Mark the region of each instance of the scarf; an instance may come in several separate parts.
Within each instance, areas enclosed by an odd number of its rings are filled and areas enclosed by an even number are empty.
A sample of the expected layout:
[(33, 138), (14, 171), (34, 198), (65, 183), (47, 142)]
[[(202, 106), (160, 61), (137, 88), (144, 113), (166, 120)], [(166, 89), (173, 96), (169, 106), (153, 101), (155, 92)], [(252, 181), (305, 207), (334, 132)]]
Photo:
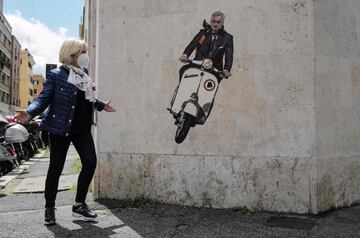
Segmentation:
[(69, 74), (67, 82), (73, 85), (80, 90), (85, 92), (85, 99), (91, 102), (96, 102), (96, 86), (94, 82), (92, 80), (82, 69), (75, 67), (71, 65), (65, 65), (69, 70)]

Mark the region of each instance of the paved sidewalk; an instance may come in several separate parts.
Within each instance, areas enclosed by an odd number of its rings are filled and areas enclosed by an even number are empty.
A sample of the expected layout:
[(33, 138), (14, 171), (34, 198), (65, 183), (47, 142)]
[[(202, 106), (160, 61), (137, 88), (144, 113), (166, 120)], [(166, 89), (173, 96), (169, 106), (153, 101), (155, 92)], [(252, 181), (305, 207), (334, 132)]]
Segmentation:
[(97, 222), (84, 222), (71, 217), (71, 205), (58, 207), (56, 212), (57, 218), (57, 225), (49, 227), (43, 226), (43, 209), (0, 213), (0, 237), (151, 237), (155, 238), (166, 237), (192, 237), (196, 238), (209, 237), (282, 237), (286, 238), (309, 237), (341, 237), (345, 238), (360, 237), (359, 223), (360, 219), (360, 206), (330, 213), (326, 215), (317, 217), (285, 216), (278, 216), (273, 214), (259, 213), (242, 214), (238, 212), (226, 210), (204, 209), (186, 208), (175, 206), (156, 204), (145, 204), (133, 207), (126, 203), (115, 202), (103, 201), (99, 203), (90, 203), (90, 207), (94, 208), (99, 215)]
[[(36, 158), (33, 164), (29, 166), (28, 173), (20, 175), (0, 191), (0, 237), (92, 237), (152, 237), (156, 238), (169, 237), (192, 237), (196, 238), (209, 237), (282, 237), (286, 238), (293, 237), (327, 237), (337, 237), (351, 238), (360, 237), (360, 206), (330, 212), (317, 216), (305, 216), (283, 215), (219, 209), (191, 208), (154, 203), (146, 201), (121, 201), (105, 199), (97, 201), (92, 201), (92, 195), (88, 194), (88, 203), (91, 208), (96, 210), (99, 216), (96, 222), (84, 222), (71, 217), (71, 206), (74, 200), (75, 194), (72, 190), (58, 192), (56, 216), (58, 225), (47, 227), (43, 225), (44, 207), (44, 193), (26, 193), (14, 194), (13, 192), (24, 180), (46, 175), (49, 160), (45, 158)], [(72, 165), (76, 160), (77, 154), (72, 149), (66, 163), (63, 176), (75, 175)]]

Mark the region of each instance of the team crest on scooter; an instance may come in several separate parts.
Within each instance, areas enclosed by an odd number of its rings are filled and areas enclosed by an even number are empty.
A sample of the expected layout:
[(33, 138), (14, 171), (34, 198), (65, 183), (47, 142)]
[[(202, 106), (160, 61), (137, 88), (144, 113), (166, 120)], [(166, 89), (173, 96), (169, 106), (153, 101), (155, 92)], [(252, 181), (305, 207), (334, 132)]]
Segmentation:
[(210, 91), (214, 90), (216, 85), (217, 84), (213, 81), (215, 80), (209, 79), (208, 79), (204, 82), (204, 86), (205, 90)]

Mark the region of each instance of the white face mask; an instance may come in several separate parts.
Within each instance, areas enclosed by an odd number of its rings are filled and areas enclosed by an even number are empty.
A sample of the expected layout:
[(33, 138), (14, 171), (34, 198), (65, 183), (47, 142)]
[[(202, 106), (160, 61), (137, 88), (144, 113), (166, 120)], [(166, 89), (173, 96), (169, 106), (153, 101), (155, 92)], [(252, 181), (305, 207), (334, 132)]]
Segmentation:
[(81, 53), (77, 59), (77, 64), (81, 67), (87, 68), (90, 62), (90, 59), (88, 55), (89, 54), (83, 53), (82, 54)]

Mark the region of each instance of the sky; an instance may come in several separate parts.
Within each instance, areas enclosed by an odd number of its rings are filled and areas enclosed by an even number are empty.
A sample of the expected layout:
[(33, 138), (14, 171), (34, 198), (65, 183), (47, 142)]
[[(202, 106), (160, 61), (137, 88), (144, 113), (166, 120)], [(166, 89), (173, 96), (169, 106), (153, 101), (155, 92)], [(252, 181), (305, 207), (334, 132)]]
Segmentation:
[(36, 63), (34, 67), (34, 74), (45, 74), (45, 67), (46, 63), (52, 63), (59, 64), (58, 59), (58, 53), (62, 42), (68, 38), (78, 38), (78, 34), (79, 26), (83, 12), (84, 0), (4, 0), (4, 7), (3, 11), (6, 18), (9, 22), (12, 28), (12, 34), (16, 36), (23, 49), (27, 48), (33, 56)]

